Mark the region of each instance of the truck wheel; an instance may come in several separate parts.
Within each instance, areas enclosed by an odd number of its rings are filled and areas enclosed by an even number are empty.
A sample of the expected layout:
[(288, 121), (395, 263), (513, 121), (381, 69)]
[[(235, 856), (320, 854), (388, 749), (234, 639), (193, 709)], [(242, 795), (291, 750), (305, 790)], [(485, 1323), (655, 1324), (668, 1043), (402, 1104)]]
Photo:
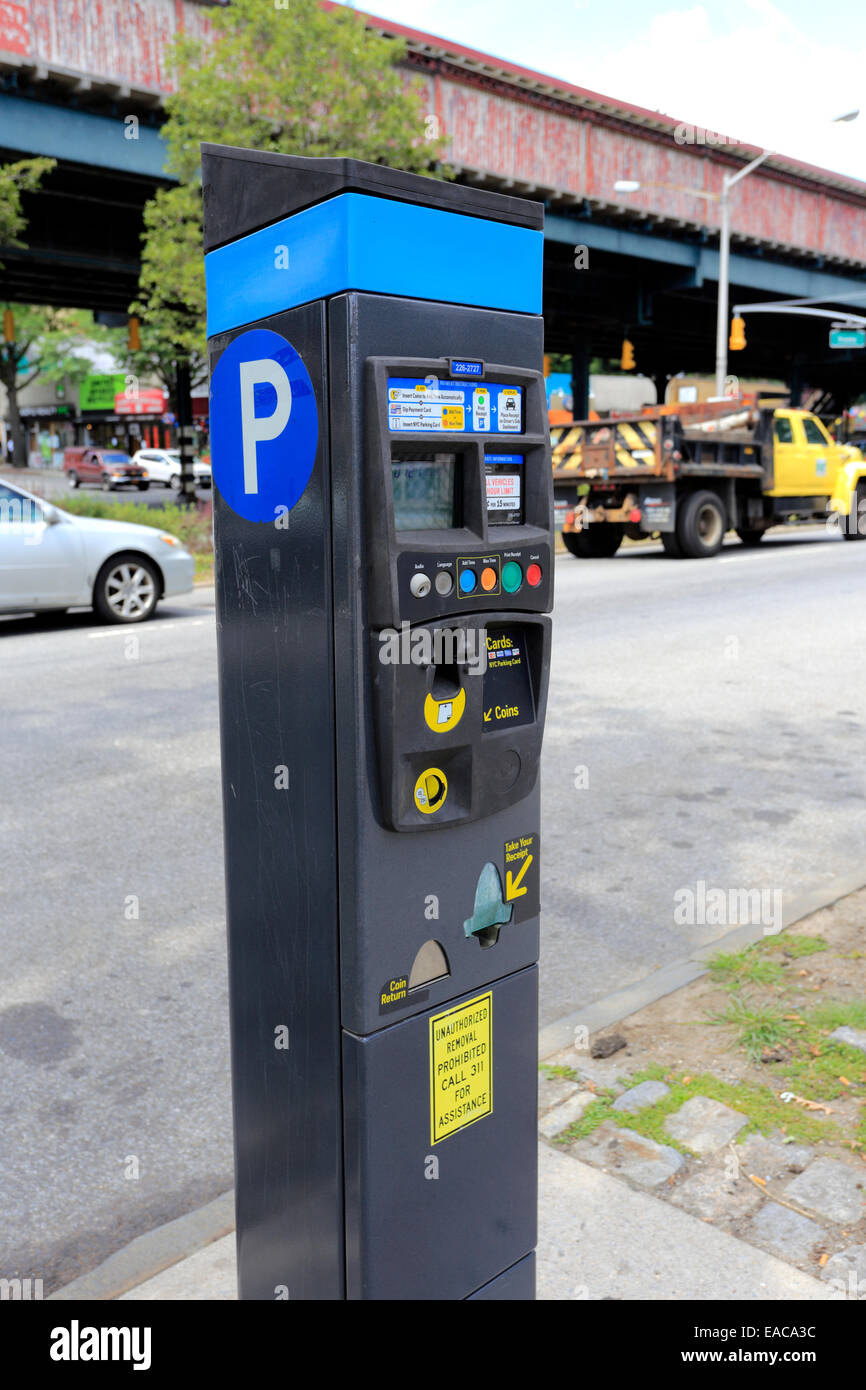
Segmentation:
[(843, 531), (844, 539), (848, 541), (854, 541), (866, 538), (866, 486), (863, 482), (857, 484), (852, 511), (847, 518)]
[(581, 553), (579, 543), (581, 533), (563, 532), (562, 534), (563, 542), (567, 551), (574, 557), (579, 557)]
[(757, 546), (762, 540), (765, 533), (762, 529), (737, 528), (736, 533), (744, 545), (750, 547)]
[(691, 558), (708, 558), (718, 553), (722, 545), (726, 527), (726, 519), (723, 504), (715, 493), (705, 490), (691, 494), (684, 502), (679, 510), (677, 534), (684, 556)]
[(678, 559), (683, 558), (683, 551), (675, 532), (661, 532), (661, 542), (666, 553), (669, 557)]
[(574, 548), (569, 547), (571, 553), (581, 558), (610, 558), (616, 553), (622, 541), (624, 530), (622, 524), (606, 523), (597, 523), (578, 533), (571, 533), (571, 539), (576, 543)]
[(74, 489), (79, 488), (79, 481), (77, 473), (73, 470), (69, 470), (67, 477), (69, 485)]

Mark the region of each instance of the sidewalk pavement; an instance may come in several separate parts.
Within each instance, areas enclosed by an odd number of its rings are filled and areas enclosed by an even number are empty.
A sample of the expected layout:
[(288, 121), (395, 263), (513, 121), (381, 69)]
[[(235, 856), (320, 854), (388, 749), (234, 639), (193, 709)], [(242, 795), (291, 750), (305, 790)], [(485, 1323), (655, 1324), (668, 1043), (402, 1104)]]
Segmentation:
[[(592, 1166), (548, 1141), (576, 1117), (572, 1110), (581, 1097), (559, 1098), (556, 1082), (547, 1081), (547, 1107), (540, 1117), (537, 1297), (541, 1300), (839, 1300), (840, 1289), (652, 1194), (599, 1167)], [(137, 1239), (94, 1270), (50, 1296), (56, 1300), (227, 1300), (237, 1298), (232, 1193), (228, 1192), (206, 1206)], [(734, 950), (760, 937), (761, 928), (738, 928), (687, 959), (660, 970), (640, 982), (542, 1030), (540, 1058), (549, 1058), (571, 1040), (576, 1018), (593, 1033), (682, 988), (706, 972), (706, 957), (721, 949)], [(861, 868), (846, 881), (822, 887), (785, 910), (786, 927), (862, 888), (866, 874)], [(561, 1083), (564, 1095), (576, 1087)]]
[[(840, 1296), (825, 1283), (659, 1199), (542, 1142), (539, 1146), (538, 1300), (789, 1300), (831, 1300)], [(229, 1300), (237, 1297), (234, 1232), (220, 1235), (151, 1277), (144, 1277), (123, 1292), (112, 1291), (110, 1282), (123, 1276), (106, 1272), (112, 1261), (53, 1295), (55, 1299), (118, 1297), (122, 1300)]]

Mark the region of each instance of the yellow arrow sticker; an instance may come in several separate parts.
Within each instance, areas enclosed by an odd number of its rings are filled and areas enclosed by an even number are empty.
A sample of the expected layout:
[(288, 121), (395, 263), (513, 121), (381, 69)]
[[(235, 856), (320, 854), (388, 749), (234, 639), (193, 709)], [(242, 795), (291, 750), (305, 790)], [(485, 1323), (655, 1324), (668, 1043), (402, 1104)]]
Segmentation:
[(516, 836), (504, 842), (504, 902), (515, 903), (513, 922), (528, 921), (539, 912), (540, 877), (539, 873), (540, 837), (536, 832)]
[(510, 901), (522, 896), (527, 892), (527, 888), (520, 885), (529, 867), (533, 861), (533, 855), (529, 854), (524, 861), (519, 871), (514, 878), (509, 870), (506, 875), (506, 889), (505, 900)]

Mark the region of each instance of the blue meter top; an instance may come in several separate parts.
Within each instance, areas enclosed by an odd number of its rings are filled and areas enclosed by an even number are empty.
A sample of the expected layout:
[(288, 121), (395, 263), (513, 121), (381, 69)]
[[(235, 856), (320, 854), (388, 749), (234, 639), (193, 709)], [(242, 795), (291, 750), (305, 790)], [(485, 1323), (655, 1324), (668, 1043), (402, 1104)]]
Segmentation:
[(452, 380), (441, 380), (432, 376), (420, 380), (416, 377), (389, 377), (387, 381), (388, 427), (390, 432), (518, 434), (523, 431), (523, 387), (486, 381), (475, 384)]

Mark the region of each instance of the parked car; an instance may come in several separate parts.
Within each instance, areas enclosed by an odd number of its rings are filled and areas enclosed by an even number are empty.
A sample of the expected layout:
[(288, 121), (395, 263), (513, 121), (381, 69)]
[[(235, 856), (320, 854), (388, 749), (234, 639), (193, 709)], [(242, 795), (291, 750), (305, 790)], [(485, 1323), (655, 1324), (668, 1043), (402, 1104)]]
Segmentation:
[[(137, 451), (133, 456), (132, 462), (143, 468), (152, 483), (161, 483), (178, 491), (180, 490), (180, 451), (173, 449), (160, 449), (150, 448)], [(195, 459), (193, 464), (196, 487), (207, 488), (212, 487), (212, 474), (210, 465), (199, 459)]]
[(132, 624), (151, 618), (159, 600), (192, 590), (195, 560), (176, 537), (154, 527), (73, 515), (7, 482), (0, 480), (0, 613), (63, 611), (70, 607), (92, 606), (106, 622)]
[(107, 492), (122, 486), (134, 486), (143, 491), (150, 487), (147, 471), (130, 457), (128, 453), (112, 448), (83, 446), (66, 448), (64, 452), (63, 469), (71, 486), (75, 489), (82, 484), (92, 483), (100, 485)]

